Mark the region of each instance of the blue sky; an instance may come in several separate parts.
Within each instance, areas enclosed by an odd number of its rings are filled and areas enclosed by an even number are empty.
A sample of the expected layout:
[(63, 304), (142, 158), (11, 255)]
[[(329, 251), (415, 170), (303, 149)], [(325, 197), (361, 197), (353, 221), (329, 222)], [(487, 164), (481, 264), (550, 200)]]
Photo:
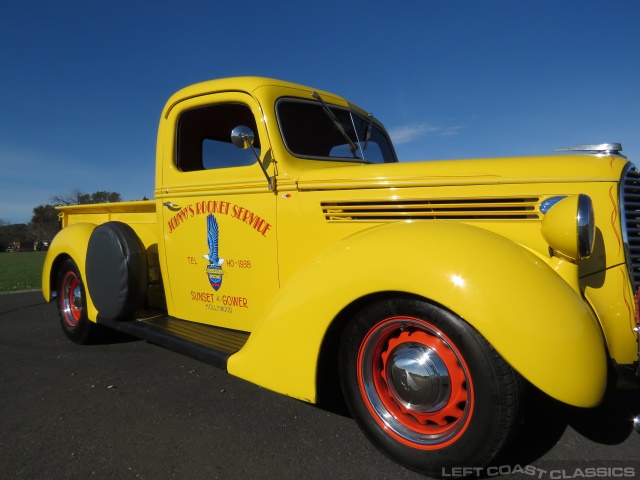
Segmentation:
[(81, 189), (88, 193), (100, 190), (120, 192), (125, 200), (153, 197), (155, 131), (163, 104), (173, 92), (189, 84), (214, 78), (242, 75), (268, 76), (304, 84), (341, 94), (379, 118), (391, 132), (401, 161), (540, 154), (578, 143), (622, 142), (625, 154), (640, 164), (640, 0), (508, 0), (332, 1), (145, 1), (0, 1), (0, 170), (0, 219), (14, 223), (29, 222), (34, 206), (49, 203), (51, 196)]

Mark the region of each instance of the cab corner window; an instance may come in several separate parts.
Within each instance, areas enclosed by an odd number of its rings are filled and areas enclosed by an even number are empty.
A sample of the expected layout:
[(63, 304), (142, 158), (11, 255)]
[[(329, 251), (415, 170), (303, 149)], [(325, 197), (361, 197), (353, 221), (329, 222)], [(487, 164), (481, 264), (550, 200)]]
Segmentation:
[(231, 133), (234, 128), (242, 125), (250, 128), (254, 133), (255, 137), (254, 146), (259, 156), (260, 145), (255, 118), (250, 108), (244, 104), (236, 103), (221, 103), (188, 110), (182, 113), (178, 121), (177, 136), (177, 152), (176, 163), (179, 169), (184, 172), (251, 165), (256, 163), (256, 158), (251, 149), (241, 149), (233, 145), (231, 141)]

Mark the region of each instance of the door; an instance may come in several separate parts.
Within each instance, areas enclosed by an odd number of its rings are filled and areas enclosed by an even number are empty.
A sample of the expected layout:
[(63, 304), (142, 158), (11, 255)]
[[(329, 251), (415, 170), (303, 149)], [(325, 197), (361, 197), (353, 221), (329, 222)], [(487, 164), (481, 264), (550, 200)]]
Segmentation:
[[(271, 176), (274, 170), (269, 144), (258, 104), (247, 94), (234, 92), (208, 95), (186, 100), (174, 107), (166, 118), (165, 132), (175, 131), (175, 135), (165, 135), (159, 186), (156, 195), (163, 222), (167, 299), (169, 314), (182, 319), (251, 332), (256, 321), (264, 315), (267, 305), (278, 290), (276, 238), (276, 195), (270, 188), (256, 156), (258, 155)], [(240, 125), (251, 128), (255, 137), (255, 150), (238, 148), (231, 143), (231, 130)]]

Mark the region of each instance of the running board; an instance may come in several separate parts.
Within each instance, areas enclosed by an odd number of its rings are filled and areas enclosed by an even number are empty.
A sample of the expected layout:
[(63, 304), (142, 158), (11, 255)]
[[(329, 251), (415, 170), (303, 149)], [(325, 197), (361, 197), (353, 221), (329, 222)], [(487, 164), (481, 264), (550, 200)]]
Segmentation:
[(246, 332), (234, 330), (181, 320), (167, 316), (158, 316), (150, 318), (129, 320), (109, 320), (98, 316), (98, 323), (176, 352), (188, 356), (226, 371), (229, 357), (241, 349), (246, 342), (250, 334)]

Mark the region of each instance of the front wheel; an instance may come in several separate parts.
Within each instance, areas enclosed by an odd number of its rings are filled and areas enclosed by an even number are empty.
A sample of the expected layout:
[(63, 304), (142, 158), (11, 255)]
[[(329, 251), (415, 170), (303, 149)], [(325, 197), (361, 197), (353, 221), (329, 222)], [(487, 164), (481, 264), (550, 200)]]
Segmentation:
[(343, 334), (340, 355), (341, 382), (350, 410), (364, 432), (380, 450), (397, 462), (409, 468), (431, 476), (444, 476), (451, 467), (481, 467), (488, 465), (498, 454), (512, 435), (518, 422), (518, 410), (522, 384), (521, 378), (470, 325), (450, 312), (422, 301), (411, 299), (382, 300), (369, 306), (353, 319)]
[(68, 338), (75, 343), (82, 344), (92, 343), (96, 341), (98, 336), (98, 325), (90, 321), (87, 316), (86, 299), (86, 290), (77, 266), (73, 260), (69, 258), (64, 262), (59, 271), (57, 286), (57, 300), (58, 312), (61, 325), (63, 331)]

